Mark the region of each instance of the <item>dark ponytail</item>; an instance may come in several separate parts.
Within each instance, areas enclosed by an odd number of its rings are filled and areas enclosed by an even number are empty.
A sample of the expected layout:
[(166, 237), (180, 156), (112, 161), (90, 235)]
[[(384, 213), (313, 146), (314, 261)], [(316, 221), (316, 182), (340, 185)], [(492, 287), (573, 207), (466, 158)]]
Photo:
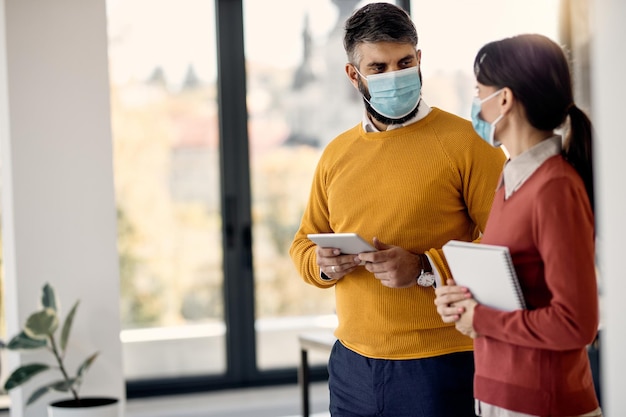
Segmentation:
[(594, 191), (593, 168), (592, 141), (592, 126), (590, 120), (585, 113), (574, 104), (572, 104), (568, 107), (569, 121), (569, 130), (564, 143), (564, 156), (568, 161), (576, 170), (582, 179), (584, 183), (591, 206), (594, 211)]

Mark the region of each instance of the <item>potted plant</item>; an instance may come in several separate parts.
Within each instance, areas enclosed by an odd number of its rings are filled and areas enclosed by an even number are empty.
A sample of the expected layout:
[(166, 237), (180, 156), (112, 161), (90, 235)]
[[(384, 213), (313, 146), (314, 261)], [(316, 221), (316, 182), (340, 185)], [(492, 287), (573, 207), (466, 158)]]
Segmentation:
[(41, 309), (29, 316), (21, 332), (12, 338), (6, 345), (2, 343), (1, 347), (10, 350), (25, 350), (46, 349), (54, 356), (54, 366), (46, 363), (32, 363), (23, 365), (13, 371), (6, 381), (4, 387), (8, 391), (18, 387), (32, 379), (37, 375), (46, 371), (55, 370), (60, 374), (60, 379), (46, 383), (34, 391), (27, 400), (27, 406), (33, 403), (50, 391), (65, 392), (70, 392), (73, 398), (53, 402), (48, 405), (48, 417), (76, 416), (105, 417), (118, 417), (118, 399), (107, 397), (79, 397), (79, 390), (85, 374), (100, 352), (95, 352), (84, 360), (74, 375), (70, 374), (65, 364), (66, 355), (71, 327), (79, 304), (78, 299), (74, 304), (65, 318), (62, 326), (60, 326), (60, 317), (57, 300), (53, 289), (47, 282), (42, 289)]

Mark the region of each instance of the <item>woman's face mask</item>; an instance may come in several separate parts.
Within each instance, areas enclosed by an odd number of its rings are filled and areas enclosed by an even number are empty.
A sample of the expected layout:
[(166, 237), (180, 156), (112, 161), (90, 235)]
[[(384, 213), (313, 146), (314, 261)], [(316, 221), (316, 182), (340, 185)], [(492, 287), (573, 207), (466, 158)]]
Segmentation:
[(375, 110), (383, 116), (392, 119), (399, 119), (407, 115), (417, 107), (421, 92), (421, 84), (419, 76), (418, 66), (408, 68), (396, 71), (364, 76), (355, 68), (358, 74), (367, 80), (367, 85), (370, 96), (369, 100), (364, 97), (372, 107)]
[(491, 124), (480, 118), (481, 107), (483, 103), (497, 96), (503, 89), (500, 89), (481, 100), (479, 97), (474, 97), (472, 105), (471, 113), (472, 125), (479, 136), (492, 146), (497, 147), (501, 146), (501, 143), (495, 140), (495, 128), (497, 123), (501, 120), (504, 115), (500, 114)]

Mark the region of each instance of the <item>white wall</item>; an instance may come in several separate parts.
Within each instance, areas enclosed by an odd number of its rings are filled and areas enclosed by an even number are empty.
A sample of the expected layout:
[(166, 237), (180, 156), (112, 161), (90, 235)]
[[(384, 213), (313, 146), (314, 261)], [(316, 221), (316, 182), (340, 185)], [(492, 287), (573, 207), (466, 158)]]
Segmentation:
[[(83, 395), (106, 395), (124, 398), (124, 381), (122, 373), (119, 308), (119, 279), (116, 243), (116, 217), (114, 200), (110, 119), (105, 0), (0, 0), (0, 137), (3, 257), (5, 272), (7, 325), (10, 337), (17, 333), (30, 313), (39, 307), (40, 292), (44, 282), (49, 282), (56, 290), (65, 314), (77, 298), (81, 300), (70, 339), (68, 365), (72, 371), (92, 352), (99, 350), (101, 354), (87, 374), (81, 391)], [(22, 405), (37, 383), (12, 391), (12, 416), (42, 416), (48, 400), (62, 398), (64, 394), (54, 394), (27, 408)], [(9, 354), (11, 370), (20, 363), (48, 357), (42, 354)]]
[(590, 2), (593, 6), (594, 37), (592, 45), (592, 116), (596, 129), (595, 166), (597, 185), (597, 216), (600, 240), (600, 274), (603, 284), (604, 304), (603, 313), (605, 330), (601, 354), (603, 378), (602, 385), (605, 417), (621, 417), (626, 415), (626, 397), (623, 392), (626, 385), (626, 356), (623, 351), (626, 346), (626, 327), (624, 323), (624, 296), (626, 292), (626, 269), (624, 240), (626, 236), (626, 163), (626, 138), (625, 113), (626, 83), (624, 79), (626, 72), (626, 26), (623, 21), (626, 14), (626, 3), (622, 0), (597, 0)]

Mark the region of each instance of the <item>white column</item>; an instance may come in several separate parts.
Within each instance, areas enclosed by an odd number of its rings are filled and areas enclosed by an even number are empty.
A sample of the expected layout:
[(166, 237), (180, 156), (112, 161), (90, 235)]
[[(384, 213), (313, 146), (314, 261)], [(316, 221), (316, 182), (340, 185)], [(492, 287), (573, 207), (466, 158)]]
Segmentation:
[[(6, 286), (6, 314), (9, 337), (17, 333), (29, 315), (38, 308), (42, 285), (48, 281), (56, 290), (64, 316), (77, 298), (81, 300), (70, 338), (67, 362), (72, 372), (91, 352), (100, 351), (100, 355), (86, 375), (81, 391), (83, 395), (117, 396), (124, 402), (125, 395), (120, 338), (119, 279), (116, 239), (116, 215), (113, 184), (107, 53), (105, 0), (0, 0), (0, 136), (3, 262)], [(49, 401), (65, 397), (58, 393), (46, 396), (33, 405), (24, 407), (25, 400), (43, 378), (38, 378), (11, 393), (13, 417), (32, 417), (45, 415), (45, 406)], [(48, 359), (49, 355), (43, 353), (25, 354), (9, 353), (10, 370), (22, 363)]]
[(626, 327), (624, 323), (624, 295), (626, 291), (626, 264), (624, 260), (626, 252), (624, 241), (626, 237), (626, 193), (625, 178), (626, 133), (624, 107), (623, 103), (626, 96), (626, 83), (624, 79), (626, 72), (626, 50), (624, 43), (626, 28), (623, 21), (626, 14), (626, 3), (622, 0), (597, 0), (592, 2), (594, 19), (591, 67), (592, 71), (592, 116), (596, 129), (595, 144), (595, 171), (597, 188), (596, 208), (600, 242), (599, 251), (604, 304), (603, 308), (604, 328), (601, 353), (603, 404), (605, 416), (616, 417), (626, 416), (626, 397), (623, 392), (626, 385), (626, 356), (623, 351), (626, 346)]

